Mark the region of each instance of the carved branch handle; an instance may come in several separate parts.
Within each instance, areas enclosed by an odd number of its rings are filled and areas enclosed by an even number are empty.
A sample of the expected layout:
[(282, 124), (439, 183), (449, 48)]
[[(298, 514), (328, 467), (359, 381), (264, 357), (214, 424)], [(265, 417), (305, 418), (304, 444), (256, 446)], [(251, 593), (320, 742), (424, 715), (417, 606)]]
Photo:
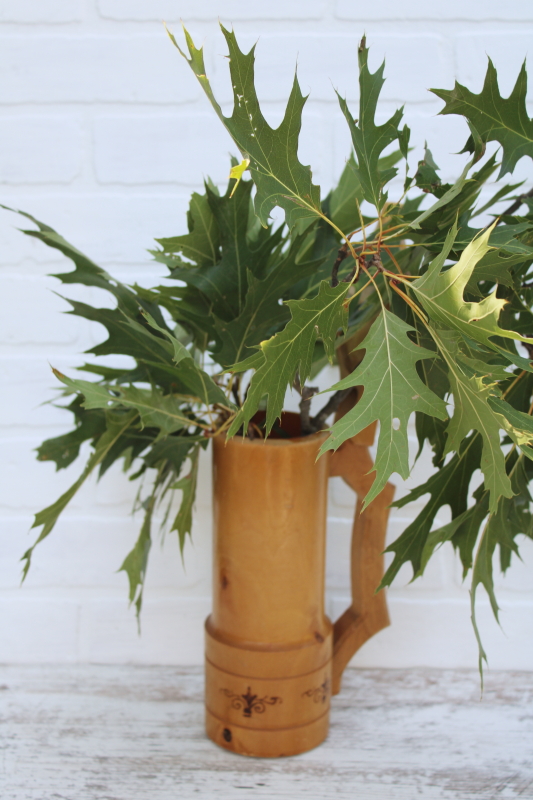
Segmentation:
[[(330, 458), (330, 476), (340, 476), (357, 494), (357, 500), (352, 533), (351, 554), (351, 582), (352, 604), (334, 624), (334, 644), (332, 678), (332, 694), (340, 692), (342, 673), (355, 652), (373, 635), (390, 624), (385, 591), (375, 593), (384, 573), (384, 549), (390, 505), (396, 488), (388, 482), (383, 490), (365, 510), (361, 511), (364, 499), (374, 479), (371, 473), (373, 462), (368, 449), (374, 442), (375, 424), (343, 444)], [(338, 357), (342, 377), (351, 373), (362, 359), (363, 351), (352, 350), (357, 343), (353, 341), (339, 348)], [(358, 390), (354, 389), (353, 394), (347, 397), (339, 409), (337, 418), (343, 416), (358, 401)], [(365, 331), (359, 333), (360, 342)]]
[(334, 642), (332, 684), (332, 691), (334, 695), (340, 691), (342, 673), (355, 652), (372, 636), (390, 623), (384, 589), (375, 594), (384, 572), (384, 560), (383, 556), (389, 511), (388, 507), (393, 499), (395, 487), (388, 482), (377, 498), (361, 513), (362, 502), (374, 478), (366, 473), (374, 466), (367, 447), (349, 439), (332, 455), (330, 476), (340, 476), (357, 493), (357, 502), (353, 526), (351, 549), (351, 580), (352, 604), (334, 624)]

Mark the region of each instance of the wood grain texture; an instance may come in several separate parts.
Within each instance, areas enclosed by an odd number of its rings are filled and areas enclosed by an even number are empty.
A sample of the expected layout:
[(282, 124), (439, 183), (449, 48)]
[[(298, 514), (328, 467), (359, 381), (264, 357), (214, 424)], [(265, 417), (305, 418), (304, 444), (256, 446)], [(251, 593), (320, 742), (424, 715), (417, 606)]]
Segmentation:
[[(289, 756), (312, 749), (327, 737), (331, 683), (332, 627), (324, 609), (325, 549), (329, 455), (317, 461), (320, 447), (327, 437), (323, 432), (301, 438), (299, 415), (284, 413), (280, 424), (291, 438), (248, 439), (237, 437), (228, 441), (218, 436), (213, 441), (213, 503), (214, 509), (213, 610), (206, 624), (206, 732), (220, 746), (240, 754), (269, 757)], [(319, 703), (306, 693), (315, 689)]]
[[(389, 482), (370, 505), (363, 511), (364, 499), (374, 479), (372, 458), (367, 447), (357, 443), (357, 437), (346, 441), (331, 457), (330, 475), (339, 476), (356, 492), (357, 501), (352, 533), (350, 566), (352, 603), (334, 624), (334, 643), (332, 673), (332, 691), (334, 695), (340, 691), (343, 672), (352, 657), (365, 642), (379, 631), (390, 624), (385, 591), (376, 592), (384, 573), (384, 552), (390, 505), (394, 496), (394, 486)], [(368, 428), (361, 433), (368, 436)]]
[(204, 734), (203, 676), (200, 668), (86, 666), (0, 667), (0, 795), (3, 800), (169, 800), (257, 798), (324, 800), (415, 800), (496, 800), (500, 798), (533, 799), (533, 673), (488, 673), (484, 698), (480, 701), (478, 673), (472, 671), (402, 670), (345, 670), (343, 692), (333, 699), (332, 725), (327, 741), (316, 750), (288, 759), (267, 760), (241, 757), (214, 746)]
[[(327, 737), (330, 694), (339, 693), (342, 673), (354, 654), (370, 637), (389, 624), (385, 593), (375, 593), (383, 575), (383, 551), (394, 488), (389, 482), (364, 512), (363, 503), (374, 479), (372, 459), (367, 444), (372, 442), (375, 425), (316, 460), (326, 433), (301, 438), (299, 415), (285, 412), (280, 423), (293, 439), (213, 439), (213, 498), (214, 516), (213, 611), (206, 624), (206, 722), (208, 735), (219, 745), (236, 753), (267, 757), (298, 754), (315, 747)], [(357, 495), (350, 560), (352, 603), (335, 623), (332, 648), (331, 625), (324, 612), (325, 535), (328, 474), (342, 477)], [(314, 680), (320, 703), (308, 703), (309, 680)]]
[[(375, 477), (372, 458), (368, 448), (373, 446), (377, 424), (374, 422), (351, 439), (344, 442), (339, 449), (332, 454), (330, 464), (330, 476), (339, 476), (353, 489), (357, 497), (351, 541), (350, 574), (352, 604), (334, 623), (334, 648), (332, 670), (332, 694), (338, 694), (341, 689), (342, 674), (352, 657), (367, 640), (390, 624), (385, 589), (375, 595), (384, 573), (384, 552), (390, 504), (393, 500), (395, 488), (389, 481), (371, 504), (363, 512), (363, 503)], [(342, 379), (358, 368), (366, 351), (356, 348), (363, 340), (371, 326), (371, 321), (336, 350)], [(350, 411), (361, 397), (361, 387), (355, 387), (342, 403), (335, 416), (336, 421)]]

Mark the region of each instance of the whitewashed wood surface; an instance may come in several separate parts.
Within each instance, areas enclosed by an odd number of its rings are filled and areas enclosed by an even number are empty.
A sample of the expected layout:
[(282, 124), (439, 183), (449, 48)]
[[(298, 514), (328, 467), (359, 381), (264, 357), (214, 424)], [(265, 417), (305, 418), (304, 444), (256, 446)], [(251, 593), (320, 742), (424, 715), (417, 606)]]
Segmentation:
[(4, 800), (160, 800), (278, 798), (394, 800), (533, 798), (533, 673), (488, 672), (483, 700), (475, 671), (431, 670), (346, 670), (342, 694), (333, 699), (331, 731), (327, 741), (314, 751), (293, 758), (269, 760), (244, 758), (221, 750), (206, 739), (203, 730), (203, 675), (199, 667), (49, 666), (0, 667), (0, 797)]

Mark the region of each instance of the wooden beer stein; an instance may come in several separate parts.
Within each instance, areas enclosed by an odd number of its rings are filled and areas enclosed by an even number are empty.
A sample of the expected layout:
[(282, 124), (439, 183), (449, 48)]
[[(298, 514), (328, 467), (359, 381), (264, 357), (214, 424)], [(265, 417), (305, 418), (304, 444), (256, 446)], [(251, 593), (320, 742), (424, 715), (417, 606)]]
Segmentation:
[[(214, 561), (213, 610), (206, 622), (206, 728), (208, 736), (220, 746), (245, 755), (271, 757), (294, 755), (316, 747), (327, 736), (331, 695), (339, 692), (342, 673), (353, 654), (370, 636), (389, 624), (385, 593), (374, 594), (383, 574), (383, 550), (390, 502), (395, 489), (390, 483), (362, 514), (361, 505), (374, 477), (368, 474), (373, 465), (368, 449), (375, 431), (370, 429), (316, 460), (327, 433), (299, 437), (299, 416), (285, 413), (281, 425), (291, 438), (250, 439), (214, 437), (213, 442), (214, 496)], [(341, 476), (357, 495), (351, 554), (352, 604), (333, 626), (324, 611), (326, 519), (328, 476)]]

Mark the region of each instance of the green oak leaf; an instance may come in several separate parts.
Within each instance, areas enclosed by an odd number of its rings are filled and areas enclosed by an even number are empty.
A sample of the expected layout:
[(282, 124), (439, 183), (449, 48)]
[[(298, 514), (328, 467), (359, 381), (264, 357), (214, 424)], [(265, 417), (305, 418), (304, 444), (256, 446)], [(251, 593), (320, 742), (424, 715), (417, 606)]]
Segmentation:
[(473, 154), (473, 163), (477, 163), (485, 154), (486, 150), (486, 144), (473, 124), (467, 119), (467, 124), (470, 130), (470, 135), (463, 149), (460, 153), (464, 153), (467, 152)]
[(489, 405), (488, 400), (492, 392), (492, 387), (485, 385), (482, 378), (474, 377), (467, 378), (457, 366), (448, 361), (450, 383), (455, 402), (454, 413), (447, 429), (447, 438), (444, 456), (459, 447), (464, 437), (472, 430), (477, 430), (483, 437), (483, 450), (481, 465), (486, 484), (491, 494), (491, 508), (495, 508), (500, 496), (510, 497), (512, 493), (510, 483), (505, 472), (505, 458), (501, 449), (500, 432), (503, 420)]
[[(433, 463), (436, 467), (442, 460), (446, 438), (445, 432), (448, 419), (443, 420), (420, 411), (415, 414), (415, 426), (419, 447), (416, 458), (420, 456), (427, 438), (434, 452)], [(424, 359), (417, 363), (417, 370), (425, 385), (440, 398), (444, 400), (449, 391), (449, 383), (445, 361), (438, 357), (433, 359)], [(418, 317), (412, 315), (411, 321), (416, 331), (415, 343), (430, 350), (434, 344), (429, 333)]]
[(357, 204), (361, 205), (364, 199), (363, 190), (357, 172), (357, 164), (352, 150), (337, 185), (330, 193), (324, 202), (324, 207), (327, 207), (328, 215), (341, 231), (350, 232), (360, 226)]
[(528, 414), (516, 409), (500, 397), (491, 396), (488, 401), (491, 408), (502, 417), (502, 426), (516, 445), (521, 450), (524, 455), (533, 460), (533, 418)]
[(219, 197), (207, 187), (207, 196), (220, 230), (220, 256), (214, 265), (194, 269), (177, 267), (171, 271), (171, 278), (181, 280), (200, 291), (211, 303), (210, 311), (219, 317), (228, 321), (241, 313), (246, 302), (247, 278), (249, 272), (261, 276), (280, 240), (276, 232), (272, 236), (270, 228), (266, 230), (267, 235), (251, 236), (249, 214), (251, 193), (253, 186), (252, 181), (240, 181), (232, 193), (229, 185), (225, 196)]
[(191, 450), (199, 444), (205, 447), (208, 443), (208, 439), (202, 436), (180, 435), (171, 435), (153, 442), (149, 450), (142, 458), (147, 466), (156, 468), (165, 462), (170, 463), (178, 476)]
[(414, 177), (416, 184), (423, 192), (433, 194), (438, 198), (442, 197), (449, 188), (451, 188), (449, 184), (443, 185), (438, 173), (439, 168), (435, 161), (431, 152), (427, 146), (427, 141), (424, 148), (424, 156), (423, 160), (419, 161), (417, 171)]
[(218, 404), (234, 409), (234, 404), (227, 398), (222, 388), (218, 386), (210, 375), (209, 375), (196, 364), (189, 350), (169, 331), (159, 326), (146, 311), (144, 316), (150, 327), (156, 330), (168, 339), (173, 348), (173, 360), (176, 365), (176, 368), (166, 365), (162, 368), (171, 376), (175, 376), (179, 385), (183, 387), (207, 407), (213, 404)]
[[(506, 184), (495, 192), (492, 197), (481, 206), (476, 208), (472, 216), (479, 216), (498, 202), (509, 196), (514, 191), (524, 184), (524, 180), (514, 184)], [(514, 196), (508, 199), (515, 199)]]
[(333, 386), (331, 390), (340, 390), (357, 386), (364, 386), (362, 398), (352, 409), (333, 425), (329, 437), (321, 448), (321, 453), (331, 449), (335, 450), (346, 440), (354, 436), (373, 422), (379, 420), (380, 430), (374, 468), (377, 475), (365, 500), (365, 505), (369, 504), (382, 490), (391, 474), (396, 471), (404, 480), (409, 474), (407, 422), (412, 412), (421, 412), (442, 419), (447, 419), (446, 405), (443, 400), (428, 388), (419, 377), (416, 366), (421, 359), (436, 358), (436, 353), (414, 344), (407, 335), (415, 329), (388, 310), (384, 308), (357, 349), (366, 349), (363, 360), (353, 373)]
[[(458, 552), (463, 566), (464, 578), (473, 564), (474, 549), (480, 526), (489, 513), (489, 492), (482, 483), (473, 494), (475, 503), (467, 509), (465, 499), (473, 473), (480, 465), (482, 449), (482, 435), (475, 431), (462, 441), (459, 450), (427, 481), (393, 504), (399, 509), (429, 493), (430, 498), (423, 509), (398, 539), (387, 549), (396, 554), (382, 585), (389, 585), (403, 564), (411, 560), (415, 577), (421, 575), (435, 549), (446, 541), (450, 541)], [(511, 415), (509, 408), (519, 411), (530, 408), (533, 377), (531, 373), (509, 375), (505, 401), (507, 408), (502, 410), (502, 414)], [(509, 502), (516, 505), (510, 518), (517, 515), (524, 519), (524, 514), (529, 514), (529, 494), (523, 495), (519, 493), (510, 498), (499, 498), (498, 507)], [(452, 513), (452, 521), (443, 526), (430, 530), (440, 509), (448, 505)], [(510, 551), (500, 546), (502, 570), (508, 568)], [(522, 467), (529, 476), (533, 476), (533, 462), (522, 459)], [(506, 456), (506, 468), (508, 472), (517, 456), (513, 450)], [(527, 520), (520, 525), (527, 527)], [(511, 476), (513, 491), (515, 491), (513, 480)], [(519, 423), (524, 427), (522, 419)]]
[[(495, 248), (503, 253), (520, 257), (522, 261), (533, 258), (533, 247), (520, 240), (520, 236), (533, 229), (531, 223), (527, 221), (522, 223), (501, 225), (497, 227), (491, 225), (488, 244), (491, 248)], [(470, 228), (468, 224), (460, 220), (458, 227), (458, 232), (455, 238), (451, 252), (453, 254), (460, 254), (476, 238), (483, 234), (485, 229)], [(445, 243), (445, 235), (442, 231), (426, 240), (425, 244), (431, 251), (443, 249)], [(491, 255), (498, 255), (497, 251), (493, 249), (487, 252), (482, 261)], [(519, 259), (514, 263), (520, 263)]]
[[(97, 308), (81, 302), (67, 299), (73, 310), (67, 312), (101, 324), (107, 329), (108, 338), (104, 341), (85, 351), (97, 356), (122, 354), (131, 356), (137, 360), (152, 360), (162, 364), (169, 363), (172, 350), (165, 340), (154, 336), (144, 322), (139, 304), (133, 317), (123, 312), (120, 307), (114, 309), (102, 308)], [(159, 322), (164, 325), (162, 318)]]
[[(489, 492), (484, 491), (484, 483), (473, 493), (475, 503), (446, 525), (433, 530), (428, 537), (425, 550), (425, 559), (426, 563), (434, 550), (446, 541), (450, 541), (459, 555), (463, 568), (463, 581), (473, 565), (475, 545), (479, 535), (479, 529), (489, 513)], [(509, 498), (500, 498), (499, 504)], [(478, 439), (480, 434), (474, 434)]]
[(202, 351), (207, 349), (208, 342), (212, 340), (214, 335), (210, 313), (212, 304), (204, 294), (193, 286), (157, 286), (152, 289), (147, 289), (136, 284), (132, 287), (139, 297), (150, 303), (156, 304), (170, 313), (174, 321), (182, 326), (191, 336), (196, 347)]
[(532, 518), (530, 510), (531, 497), (528, 486), (531, 474), (526, 472), (526, 462), (521, 454), (516, 460), (509, 473), (514, 495), (509, 498), (500, 498), (496, 509), (488, 515), (487, 521), (480, 540), (473, 565), (473, 574), (472, 591), (474, 595), (478, 584), (483, 584), (488, 594), (495, 617), (497, 618), (499, 610), (494, 592), (492, 559), (497, 544), (502, 546), (506, 563), (510, 562), (510, 553), (518, 553), (515, 537), (520, 534), (530, 534), (532, 527)]
[(157, 331), (171, 343), (173, 351), (172, 360), (177, 365), (185, 359), (192, 359), (192, 355), (179, 339), (172, 334), (168, 329), (161, 326), (147, 312), (143, 312), (143, 317), (150, 327)]
[(501, 256), (499, 250), (491, 250), (476, 264), (469, 280), (465, 288), (466, 291), (475, 294), (479, 294), (479, 287), (478, 285), (480, 281), (487, 281), (509, 287), (513, 286), (513, 277), (509, 270), (514, 266), (523, 263), (524, 256), (521, 255)]
[(315, 274), (322, 260), (301, 261), (299, 257), (303, 236), (298, 236), (293, 240), (287, 252), (281, 254), (278, 260), (269, 270), (262, 280), (257, 279), (250, 272), (247, 279), (248, 289), (244, 306), (241, 313), (229, 322), (215, 317), (215, 329), (219, 342), (212, 351), (213, 358), (225, 368), (240, 361), (248, 353), (249, 349), (258, 345), (286, 323), (290, 317), (288, 305), (279, 303), (281, 299), (291, 287), (299, 281)]
[[(190, 529), (194, 488), (188, 485), (195, 484), (199, 449), (206, 446), (208, 440), (195, 436), (169, 436), (154, 443), (147, 455), (143, 457), (146, 467), (155, 467), (157, 471), (151, 493), (140, 505), (144, 510), (143, 523), (137, 540), (133, 548), (124, 560), (118, 571), (126, 572), (129, 584), (129, 600), (135, 604), (138, 623), (142, 606), (144, 586), (149, 555), (152, 541), (151, 532), (154, 510), (168, 490), (182, 488), (184, 493), (177, 519), (179, 523), (180, 545), (183, 550), (181, 536), (183, 527), (190, 533)], [(191, 458), (194, 481), (189, 476), (176, 483), (168, 484), (169, 467), (177, 476), (187, 458)], [(144, 471), (140, 470), (137, 476)]]
[(259, 348), (244, 360), (228, 368), (228, 371), (237, 374), (241, 374), (249, 370), (256, 370), (265, 363), (265, 358), (260, 346)]
[(438, 329), (430, 328), (431, 333), (437, 334), (441, 343), (446, 349), (446, 359), (443, 359), (446, 365), (446, 360), (450, 358), (459, 365), (466, 377), (475, 377), (483, 378), (485, 384), (491, 385), (498, 381), (505, 381), (510, 377), (509, 366), (504, 356), (495, 354), (492, 350), (488, 350), (474, 341), (465, 339), (461, 334), (454, 330)]
[(524, 61), (512, 92), (508, 98), (502, 98), (498, 87), (497, 72), (490, 58), (482, 91), (477, 95), (457, 82), (452, 90), (430, 90), (445, 102), (445, 107), (438, 113), (463, 115), (476, 130), (484, 142), (497, 141), (502, 145), (503, 155), (499, 177), (507, 173), (512, 173), (519, 159), (527, 155), (533, 158), (533, 121), (529, 117), (526, 110), (527, 75)]
[[(500, 560), (503, 572), (509, 567), (512, 552), (518, 555), (516, 537), (521, 534), (531, 537), (533, 530), (533, 518), (531, 514), (531, 497), (528, 486), (533, 476), (532, 462), (526, 462), (522, 456), (511, 452), (506, 460), (510, 462), (509, 477), (512, 487), (512, 496), (508, 498), (501, 498), (496, 509), (491, 510), (480, 537), (472, 568), (471, 599), (471, 616), (479, 651), (479, 670), (483, 678), (483, 661), (487, 662), (487, 657), (483, 647), (476, 617), (475, 599), (478, 586), (483, 585), (488, 595), (495, 618), (499, 619), (499, 609), (494, 591), (493, 570), (493, 558), (497, 545), (500, 549)], [(483, 503), (483, 495), (478, 502)]]
[[(74, 263), (75, 269), (67, 273), (60, 273), (52, 275), (64, 284), (78, 284), (100, 288), (106, 290), (118, 300), (118, 307), (115, 311), (115, 317), (136, 316), (141, 305), (163, 324), (164, 322), (158, 306), (140, 299), (130, 288), (113, 278), (109, 274), (67, 241), (51, 227), (39, 221), (30, 214), (0, 205), (2, 207), (19, 214), (29, 219), (37, 225), (38, 230), (23, 230), (22, 232), (30, 237), (38, 239), (48, 246), (62, 253)], [(79, 304), (69, 300), (74, 309), (73, 313), (78, 314), (78, 308), (102, 313), (101, 321), (105, 326), (107, 320), (112, 318), (103, 313), (109, 309), (92, 309), (84, 304)], [(85, 316), (89, 319), (94, 318), (81, 312), (80, 316)]]
[(170, 488), (174, 490), (181, 490), (183, 494), (179, 510), (174, 520), (171, 530), (176, 530), (178, 533), (180, 548), (182, 555), (187, 534), (191, 535), (192, 525), (192, 513), (196, 492), (198, 472), (200, 445), (197, 445), (189, 454), (191, 464), (191, 468), (189, 474), (172, 484)]
[[(432, 531), (427, 538), (423, 553), (421, 567), (418, 574), (422, 574), (424, 568), (436, 547), (447, 541), (451, 541), (455, 549), (459, 551), (463, 567), (463, 578), (473, 569), (471, 591), (472, 620), (479, 649), (479, 667), (482, 675), (482, 662), (486, 659), (476, 619), (475, 602), (477, 588), (481, 583), (487, 591), (493, 612), (497, 620), (499, 610), (495, 595), (493, 576), (493, 557), (497, 546), (500, 550), (500, 565), (503, 572), (509, 568), (512, 553), (519, 555), (515, 537), (522, 535), (533, 537), (533, 517), (531, 513), (531, 497), (528, 486), (533, 476), (533, 464), (515, 451), (511, 451), (506, 458), (506, 469), (512, 488), (512, 496), (500, 498), (494, 510), (489, 513), (489, 492), (482, 483), (474, 493), (474, 504), (457, 515), (453, 513), (453, 521)], [(441, 474), (437, 473), (428, 483), (415, 490), (417, 497), (423, 494), (423, 488), (428, 489), (431, 481)], [(469, 439), (472, 445), (480, 439), (478, 433)], [(408, 502), (416, 497), (409, 496), (403, 499)], [(485, 525), (480, 533), (481, 524), (485, 521)], [(463, 487), (459, 481), (456, 487)]]
[[(252, 378), (244, 405), (235, 418), (228, 432), (228, 436), (234, 435), (244, 424), (244, 430), (256, 412), (263, 397), (268, 396), (266, 423), (266, 436), (270, 433), (275, 420), (281, 416), (287, 387), (292, 385), (297, 371), (302, 387), (310, 375), (315, 343), (318, 338), (322, 339), (328, 358), (333, 359), (335, 340), (339, 331), (345, 331), (348, 316), (345, 300), (350, 284), (342, 283), (333, 288), (324, 280), (315, 298), (286, 301), (291, 313), (291, 320), (281, 332), (260, 344), (261, 352), (252, 354), (244, 363), (247, 370), (253, 366), (256, 370)], [(243, 362), (234, 366), (231, 371), (243, 372)]]
[(55, 461), (57, 470), (65, 468), (71, 464), (79, 455), (80, 447), (83, 442), (97, 439), (106, 430), (106, 420), (104, 412), (100, 410), (88, 411), (81, 406), (82, 398), (77, 394), (73, 401), (67, 406), (57, 406), (69, 410), (74, 414), (76, 426), (72, 431), (54, 438), (45, 440), (37, 449), (37, 460), (42, 461)]
[(80, 284), (104, 289), (114, 296), (119, 304), (113, 309), (93, 307), (84, 303), (67, 299), (72, 308), (71, 313), (101, 324), (108, 330), (108, 340), (86, 351), (98, 355), (108, 355), (121, 354), (155, 359), (164, 363), (169, 360), (159, 350), (162, 343), (141, 326), (143, 309), (152, 315), (161, 326), (165, 324), (159, 306), (150, 299), (145, 299), (112, 277), (69, 243), (52, 228), (36, 219), (32, 215), (19, 211), (18, 213), (34, 222), (39, 230), (24, 230), (24, 234), (38, 239), (48, 246), (61, 252), (74, 263), (75, 269), (67, 273), (61, 273), (53, 275), (64, 284)]
[(233, 32), (220, 25), (229, 49), (229, 63), (234, 102), (232, 114), (226, 118), (214, 96), (206, 72), (202, 48), (196, 48), (188, 31), (184, 30), (190, 58), (182, 51), (173, 35), (169, 32), (172, 41), (193, 71), (217, 114), (233, 139), (244, 159), (250, 160), (249, 169), (257, 189), (255, 208), (262, 225), (266, 226), (272, 209), (278, 205), (285, 211), (287, 225), (292, 229), (297, 222), (302, 230), (321, 216), (319, 187), (313, 183), (310, 168), (301, 164), (297, 154), (302, 112), (305, 102), (296, 75), (282, 123), (275, 129), (271, 128), (262, 114), (254, 85), (254, 46), (247, 55), (240, 50)]
[(96, 442), (94, 451), (88, 460), (82, 473), (75, 483), (54, 503), (36, 514), (32, 528), (43, 526), (40, 535), (34, 543), (24, 554), (21, 560), (26, 562), (23, 569), (23, 579), (25, 578), (29, 569), (33, 551), (37, 544), (49, 535), (56, 523), (61, 513), (95, 468), (99, 466), (116, 443), (125, 433), (138, 416), (136, 411), (130, 410), (126, 412), (121, 411), (117, 412), (107, 411), (106, 416), (106, 430)]
[(498, 323), (501, 312), (507, 301), (498, 297), (494, 291), (479, 302), (465, 302), (464, 291), (470, 280), (476, 265), (489, 250), (488, 241), (494, 226), (490, 227), (467, 246), (456, 264), (449, 268), (443, 269), (446, 260), (452, 248), (457, 232), (457, 225), (454, 225), (448, 235), (442, 252), (432, 261), (424, 275), (410, 282), (410, 286), (431, 319), (449, 328), (453, 328), (468, 337), (477, 341), (494, 350), (504, 353), (502, 348), (492, 341), (492, 337), (496, 336), (523, 341), (528, 340), (516, 332), (501, 328)]
[(109, 386), (82, 380), (73, 380), (54, 369), (52, 369), (57, 378), (70, 388), (84, 396), (83, 407), (88, 409), (101, 408), (107, 408), (118, 405), (135, 409), (141, 418), (142, 426), (159, 428), (163, 436), (171, 433), (193, 424), (193, 420), (186, 414), (181, 404), (188, 399), (173, 395), (164, 395), (155, 386), (150, 390), (140, 389), (134, 386), (125, 387), (117, 385)]
[[(463, 215), (469, 217), (473, 206), (477, 201), (484, 186), (496, 170), (498, 166), (495, 153), (482, 164), (478, 170), (469, 176), (470, 170), (474, 163), (474, 158), (468, 162), (459, 177), (436, 203), (417, 216), (412, 213), (407, 216), (411, 229), (420, 230), (425, 242), (427, 234), (432, 234), (449, 229), (457, 218), (461, 219)], [(415, 237), (421, 235), (415, 233)]]
[(25, 212), (2, 205), (0, 207), (18, 214), (30, 220), (37, 226), (39, 230), (22, 230), (25, 235), (38, 239), (48, 246), (61, 252), (74, 262), (75, 268), (72, 272), (53, 275), (65, 283), (76, 283), (105, 289), (118, 296), (133, 298), (133, 294), (123, 285), (113, 280), (107, 272), (99, 267), (86, 256), (69, 243), (51, 227)]
[[(159, 330), (165, 331), (165, 325), (156, 293), (134, 291), (114, 279), (69, 243), (54, 230), (25, 212), (17, 212), (34, 221), (40, 230), (23, 231), (28, 235), (39, 239), (49, 246), (60, 251), (74, 262), (75, 268), (72, 272), (54, 275), (65, 284), (76, 283), (105, 289), (115, 297), (118, 304), (115, 309), (97, 308), (84, 303), (67, 299), (73, 310), (68, 312), (101, 324), (107, 329), (108, 339), (86, 351), (97, 355), (128, 355), (144, 363), (142, 381), (152, 382), (151, 371), (158, 367), (162, 370), (171, 363), (173, 348), (165, 339), (154, 335), (145, 320), (144, 312), (159, 326)], [(204, 330), (208, 328), (206, 317), (201, 311), (207, 310), (199, 292), (200, 309), (196, 303), (196, 324), (201, 325)], [(191, 375), (189, 381), (193, 380), (198, 387), (196, 376)], [(190, 321), (195, 310), (190, 314), (184, 313)], [(183, 372), (191, 373), (191, 368), (184, 368)], [(209, 397), (213, 394), (209, 389)]]
[(191, 199), (187, 216), (189, 233), (181, 236), (168, 238), (156, 239), (166, 253), (173, 254), (180, 253), (198, 266), (213, 266), (219, 258), (220, 236), (219, 227), (209, 203), (207, 194), (201, 195), (193, 192)]
[(148, 448), (151, 442), (158, 436), (159, 432), (157, 428), (140, 427), (140, 419), (137, 419), (135, 425), (130, 426), (126, 431), (115, 443), (109, 450), (101, 462), (98, 469), (98, 480), (100, 480), (107, 470), (119, 459), (123, 459), (123, 471), (127, 472), (135, 459), (144, 451)]
[(454, 531), (448, 532), (443, 537), (441, 533), (435, 534), (431, 528), (441, 508), (449, 505), (453, 518), (458, 518), (467, 510), (470, 481), (475, 470), (479, 468), (481, 453), (481, 437), (477, 434), (472, 434), (469, 438), (465, 439), (460, 448), (445, 465), (441, 466), (427, 481), (417, 487), (404, 497), (394, 502), (392, 507), (401, 508), (427, 494), (431, 496), (422, 510), (395, 541), (385, 551), (394, 553), (394, 558), (383, 578), (379, 588), (390, 586), (403, 564), (410, 562), (413, 569), (413, 580), (423, 574), (426, 565), (436, 546), (450, 538)]
[(441, 195), (435, 203), (425, 210), (410, 223), (410, 227), (414, 230), (420, 230), (422, 222), (435, 215), (436, 212), (459, 198), (468, 181), (467, 179), (468, 173), (474, 162), (471, 159), (467, 164), (458, 179)]
[[(524, 535), (533, 538), (533, 515), (531, 509), (532, 498), (529, 487), (533, 476), (533, 464), (519, 455), (516, 463), (511, 466), (510, 475), (514, 493), (513, 499), (501, 498), (497, 513), (488, 522), (496, 527), (496, 532), (500, 534), (498, 540), (500, 552), (500, 568), (504, 574), (510, 566), (513, 552), (518, 555), (515, 539), (519, 535)], [(505, 520), (505, 525), (502, 525), (502, 520)], [(509, 535), (513, 541), (508, 541)]]
[(126, 557), (118, 570), (126, 572), (129, 584), (129, 602), (135, 604), (138, 623), (140, 625), (140, 615), (142, 607), (144, 583), (151, 545), (151, 529), (153, 513), (156, 505), (158, 492), (161, 480), (160, 473), (155, 478), (152, 491), (147, 500), (143, 503), (144, 511), (143, 523), (134, 547)]
[(490, 494), (489, 511), (495, 511), (500, 497), (512, 497), (511, 484), (505, 469), (505, 457), (501, 448), (500, 429), (505, 430), (510, 437), (524, 452), (528, 452), (533, 441), (533, 420), (525, 414), (515, 409), (508, 403), (498, 396), (498, 391), (494, 383), (487, 384), (483, 377), (465, 373), (456, 357), (454, 351), (450, 349), (446, 336), (432, 327), (432, 335), (448, 367), (448, 375), (454, 399), (454, 412), (447, 429), (447, 439), (444, 454), (458, 450), (464, 437), (472, 430), (478, 431), (482, 437), (483, 447), (481, 462), (481, 469), (484, 475), (485, 485)]
[(360, 95), (359, 112), (359, 119), (355, 121), (349, 110), (346, 100), (337, 93), (339, 104), (349, 126), (356, 157), (356, 163), (353, 168), (361, 186), (364, 199), (381, 209), (387, 200), (387, 194), (382, 188), (396, 175), (397, 170), (392, 167), (384, 170), (380, 168), (379, 160), (383, 151), (397, 139), (402, 145), (403, 139), (408, 139), (407, 129), (400, 131), (398, 127), (403, 115), (403, 109), (398, 109), (388, 121), (379, 126), (375, 124), (375, 118), (378, 100), (384, 81), (383, 77), (385, 62), (374, 73), (370, 73), (368, 66), (368, 50), (364, 36), (358, 50)]

